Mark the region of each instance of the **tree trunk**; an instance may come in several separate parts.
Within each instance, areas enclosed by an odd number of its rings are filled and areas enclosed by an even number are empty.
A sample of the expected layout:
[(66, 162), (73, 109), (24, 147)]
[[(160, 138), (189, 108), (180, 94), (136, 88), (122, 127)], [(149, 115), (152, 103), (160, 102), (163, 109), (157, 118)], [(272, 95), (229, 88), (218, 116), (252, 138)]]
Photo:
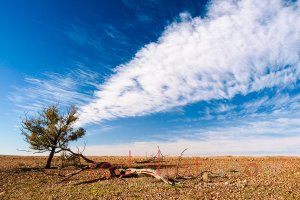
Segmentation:
[(52, 148), (52, 149), (49, 155), (46, 166), (45, 168), (48, 169), (52, 168), (51, 167), (51, 162), (55, 153), (55, 148)]

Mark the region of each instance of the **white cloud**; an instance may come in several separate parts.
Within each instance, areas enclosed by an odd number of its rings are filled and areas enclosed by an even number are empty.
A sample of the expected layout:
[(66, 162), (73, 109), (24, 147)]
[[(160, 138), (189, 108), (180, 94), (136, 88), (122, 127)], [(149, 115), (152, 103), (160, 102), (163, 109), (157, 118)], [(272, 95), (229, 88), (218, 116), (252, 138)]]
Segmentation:
[[(246, 102), (239, 106), (243, 109), (237, 114), (241, 115), (245, 115), (250, 116), (250, 114), (253, 114), (258, 115), (257, 111), (260, 109), (269, 113), (275, 118), (278, 117), (287, 116), (291, 117), (291, 116), (296, 117), (299, 112), (300, 108), (300, 95), (298, 94), (291, 95), (287, 93), (278, 93), (274, 96), (272, 97), (264, 96), (260, 96), (260, 98), (256, 99), (251, 99), (251, 101), (247, 102)], [(261, 112), (261, 115), (265, 115), (266, 113)]]
[(188, 148), (188, 152), (184, 155), (192, 155), (196, 156), (203, 155), (299, 155), (300, 149), (300, 113), (293, 113), (293, 116), (282, 114), (275, 117), (271, 116), (261, 116), (258, 118), (242, 119), (224, 123), (219, 126), (198, 128), (186, 129), (186, 127), (182, 129), (178, 129), (162, 136), (158, 140), (146, 141), (136, 141), (127, 143), (104, 145), (87, 146), (85, 153), (89, 155), (128, 155), (129, 149), (132, 153), (132, 155), (143, 156), (148, 152), (148, 155), (156, 151), (158, 145), (165, 155), (171, 155), (175, 156), (180, 154), (183, 149)]
[[(28, 86), (26, 87), (22, 86), (15, 89), (12, 94), (8, 97), (17, 107), (19, 112), (28, 111), (37, 111), (46, 106), (50, 104), (57, 104), (57, 103), (61, 106), (69, 106), (71, 105), (80, 106), (90, 101), (92, 97), (92, 91), (98, 86), (97, 81), (100, 77), (92, 71), (79, 67), (76, 70), (70, 71), (65, 74), (51, 73), (45, 73), (43, 77), (36, 78), (32, 77), (26, 77), (25, 81)], [(85, 88), (85, 92), (82, 92), (83, 88)]]
[(181, 22), (176, 22), (166, 28), (163, 34), (156, 43), (150, 43), (141, 49), (130, 62), (119, 66), (115, 72), (95, 93), (95, 99), (81, 107), (81, 124), (122, 117), (146, 115), (152, 113), (166, 111), (172, 108), (203, 100), (220, 99), (229, 99), (238, 94), (245, 94), (274, 86), (285, 87), (299, 79), (300, 65), (299, 59), (300, 47), (300, 2), (289, 2), (278, 0), (244, 0), (238, 1), (234, 0), (226, 1), (216, 0), (211, 2), (206, 18), (196, 17), (192, 19), (184, 17)]
[(220, 113), (224, 113), (230, 111), (235, 108), (237, 107), (234, 105), (221, 104), (219, 105), (218, 106), (215, 110), (215, 112)]
[[(289, 118), (280, 118), (274, 121), (270, 120), (250, 122), (239, 124), (240, 122), (236, 124), (221, 128), (215, 127), (207, 129), (203, 129), (193, 130), (193, 133), (189, 133), (189, 136), (193, 135), (193, 139), (182, 139), (182, 136), (177, 138), (173, 137), (168, 139), (168, 140), (140, 142), (138, 141), (130, 143), (107, 145), (103, 145), (87, 146), (85, 153), (89, 155), (128, 155), (129, 149), (132, 153), (132, 155), (144, 156), (147, 152), (149, 155), (157, 150), (157, 144), (165, 155), (179, 155), (184, 148), (189, 148), (185, 155), (267, 155), (299, 155), (300, 151), (300, 138), (299, 134), (300, 128), (299, 126), (300, 118), (292, 120)], [(184, 130), (186, 133), (188, 130)]]

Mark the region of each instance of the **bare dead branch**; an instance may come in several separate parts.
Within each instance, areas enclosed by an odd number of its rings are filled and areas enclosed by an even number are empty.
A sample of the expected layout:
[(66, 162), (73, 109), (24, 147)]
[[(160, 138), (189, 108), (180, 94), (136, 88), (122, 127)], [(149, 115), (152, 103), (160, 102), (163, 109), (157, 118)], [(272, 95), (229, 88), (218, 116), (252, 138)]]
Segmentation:
[(76, 153), (71, 150), (72, 149), (66, 148), (61, 148), (62, 150), (67, 151), (76, 156), (78, 156), (82, 158), (88, 163), (92, 163), (96, 164), (98, 162), (92, 161), (94, 160), (89, 159), (82, 154), (80, 153)]
[(157, 146), (158, 150), (158, 151), (153, 157), (153, 153), (152, 155), (149, 159), (140, 161), (136, 161), (135, 163), (140, 164), (150, 163), (159, 162), (164, 162), (164, 160), (163, 159), (167, 156), (165, 156), (162, 154), (160, 149), (159, 146)]
[[(171, 179), (167, 179), (159, 175), (159, 174), (156, 170), (150, 169), (144, 169), (130, 168), (126, 169), (126, 167), (121, 167), (121, 168), (108, 162), (97, 162), (90, 159), (89, 159), (83, 155), (82, 154), (82, 150), (81, 153), (77, 147), (78, 153), (76, 153), (70, 149), (68, 148), (62, 148), (62, 150), (66, 151), (72, 154), (73, 155), (78, 156), (82, 158), (88, 163), (90, 163), (90, 165), (82, 167), (78, 170), (67, 174), (66, 175), (62, 175), (60, 171), (56, 175), (63, 177), (65, 177), (60, 181), (64, 181), (67, 180), (76, 175), (86, 170), (93, 169), (108, 169), (110, 173), (110, 177), (124, 178), (129, 177), (136, 177), (142, 174), (144, 175), (151, 176), (157, 179), (162, 181), (167, 184), (171, 185), (175, 185), (175, 181)], [(90, 183), (99, 180), (100, 180), (104, 177), (97, 179), (88, 181), (81, 183)], [(162, 155), (158, 146), (158, 152), (156, 155), (156, 160), (160, 156)], [(182, 157), (183, 153), (186, 149), (181, 153), (181, 157)]]
[[(173, 186), (175, 183), (175, 182), (167, 180), (163, 177), (158, 174), (157, 171), (150, 169), (142, 169), (130, 168), (125, 170), (125, 174), (121, 175), (119, 178), (129, 177), (142, 174), (154, 177), (155, 178), (164, 182), (165, 183)], [(118, 169), (119, 171), (124, 173), (124, 169)]]
[(176, 167), (176, 178), (183, 177), (179, 175), (179, 171), (178, 170), (181, 160), (182, 157), (184, 153), (188, 148), (187, 148), (183, 150), (178, 158), (178, 161)]
[(64, 181), (74, 176), (75, 175), (80, 173), (86, 169), (84, 169), (83, 168), (79, 170), (68, 174), (64, 175), (65, 178), (60, 181)]

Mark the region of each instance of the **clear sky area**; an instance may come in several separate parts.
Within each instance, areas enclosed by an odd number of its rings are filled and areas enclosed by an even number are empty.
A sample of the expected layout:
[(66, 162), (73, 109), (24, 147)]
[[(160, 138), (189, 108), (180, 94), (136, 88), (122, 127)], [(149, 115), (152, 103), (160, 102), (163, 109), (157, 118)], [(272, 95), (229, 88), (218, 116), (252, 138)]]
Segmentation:
[(157, 146), (167, 155), (178, 155), (183, 149), (188, 148), (187, 155), (300, 155), (300, 2), (295, 0), (230, 0), (226, 1), (218, 0), (142, 0), (81, 0), (45, 0), (41, 1), (1, 0), (0, 8), (0, 154), (32, 155), (16, 149), (27, 149), (28, 145), (20, 133), (21, 121), (25, 115), (34, 115), (47, 105), (58, 104), (62, 109), (72, 105), (77, 106), (80, 118), (78, 124), (87, 130), (87, 136), (70, 146), (87, 144), (86, 155), (127, 155), (129, 150), (135, 155), (149, 155), (157, 150)]

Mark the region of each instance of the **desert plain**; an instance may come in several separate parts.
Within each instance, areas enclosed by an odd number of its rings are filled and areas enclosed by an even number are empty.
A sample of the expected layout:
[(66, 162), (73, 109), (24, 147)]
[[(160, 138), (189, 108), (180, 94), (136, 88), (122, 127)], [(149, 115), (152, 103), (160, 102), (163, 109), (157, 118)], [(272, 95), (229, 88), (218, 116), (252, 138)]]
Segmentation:
[[(64, 166), (62, 169), (60, 157), (55, 157), (52, 164), (52, 168), (47, 170), (43, 169), (47, 157), (39, 156), (0, 156), (0, 199), (6, 200), (11, 199), (86, 199), (300, 199), (300, 157), (286, 157), (282, 156), (256, 157), (241, 156), (241, 157), (228, 156), (206, 157), (182, 157), (179, 163), (177, 157), (166, 157), (158, 162), (142, 163), (140, 162), (146, 159), (142, 157), (134, 157), (130, 158), (126, 157), (105, 156), (101, 157), (88, 157), (98, 161), (106, 161), (116, 165), (138, 168), (154, 169), (163, 177), (169, 180), (175, 180), (175, 185), (170, 185), (152, 177), (144, 176), (125, 178), (114, 178), (110, 177), (107, 169), (86, 170), (73, 176), (69, 179), (65, 179), (57, 174), (66, 174), (79, 169), (74, 166)], [(175, 179), (178, 174), (182, 177), (187, 177), (189, 178)]]

